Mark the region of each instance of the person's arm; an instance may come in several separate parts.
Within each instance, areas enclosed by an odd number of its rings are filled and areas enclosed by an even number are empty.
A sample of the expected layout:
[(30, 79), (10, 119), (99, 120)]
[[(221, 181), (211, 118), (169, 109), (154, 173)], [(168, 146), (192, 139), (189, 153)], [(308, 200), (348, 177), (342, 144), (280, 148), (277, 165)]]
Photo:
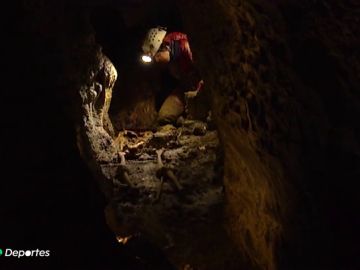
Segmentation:
[(197, 85), (196, 89), (192, 91), (188, 91), (184, 93), (186, 98), (192, 98), (196, 97), (199, 92), (202, 88), (204, 84), (204, 81), (202, 80), (200, 80)]
[(200, 72), (191, 60), (191, 64), (190, 67), (187, 72), (184, 79), (185, 93), (186, 97), (191, 98), (196, 96), (203, 88), (204, 82), (200, 73)]

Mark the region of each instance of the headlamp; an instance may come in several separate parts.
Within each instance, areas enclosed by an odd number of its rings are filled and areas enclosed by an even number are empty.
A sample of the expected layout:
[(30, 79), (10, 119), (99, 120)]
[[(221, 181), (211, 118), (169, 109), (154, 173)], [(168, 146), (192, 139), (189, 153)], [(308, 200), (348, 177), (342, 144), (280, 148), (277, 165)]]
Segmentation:
[(141, 58), (144, 63), (148, 63), (152, 62), (152, 58), (151, 57), (147, 55), (143, 55)]

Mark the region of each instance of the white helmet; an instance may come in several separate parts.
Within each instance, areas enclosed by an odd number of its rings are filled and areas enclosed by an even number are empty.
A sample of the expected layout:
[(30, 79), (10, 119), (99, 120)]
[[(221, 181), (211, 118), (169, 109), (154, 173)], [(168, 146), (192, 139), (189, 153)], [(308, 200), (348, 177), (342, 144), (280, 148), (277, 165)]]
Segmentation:
[(148, 32), (143, 44), (142, 47), (144, 54), (151, 56), (151, 57), (154, 56), (159, 49), (166, 34), (166, 28), (162, 27), (157, 27), (155, 28), (151, 28)]

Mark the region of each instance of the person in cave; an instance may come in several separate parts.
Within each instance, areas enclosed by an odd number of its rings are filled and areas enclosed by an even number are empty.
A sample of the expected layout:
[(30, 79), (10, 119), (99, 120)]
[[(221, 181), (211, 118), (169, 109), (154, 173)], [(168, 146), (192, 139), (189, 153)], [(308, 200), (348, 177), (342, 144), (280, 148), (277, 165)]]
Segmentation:
[(145, 62), (150, 62), (154, 61), (164, 68), (168, 81), (171, 81), (172, 83), (167, 95), (160, 108), (158, 116), (158, 122), (160, 125), (173, 123), (184, 113), (186, 104), (185, 100), (189, 98), (194, 98), (203, 87), (204, 82), (201, 78), (200, 73), (194, 64), (192, 54), (187, 36), (186, 34), (179, 32), (173, 32), (167, 33), (166, 28), (162, 27), (156, 27), (149, 30), (142, 46), (144, 54), (141, 59)]

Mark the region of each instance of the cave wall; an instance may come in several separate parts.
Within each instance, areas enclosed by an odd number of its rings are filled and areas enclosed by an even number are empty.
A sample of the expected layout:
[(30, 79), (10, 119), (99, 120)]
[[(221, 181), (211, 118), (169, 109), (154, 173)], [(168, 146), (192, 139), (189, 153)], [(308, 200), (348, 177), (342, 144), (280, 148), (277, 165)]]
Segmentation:
[(358, 31), (356, 27), (359, 13), (359, 5), (354, 1), (338, 3), (331, 1), (219, 1), (180, 2), (183, 12), (185, 28), (190, 35), (196, 59), (204, 75), (207, 90), (214, 96), (212, 106), (225, 150), (225, 185), (228, 204), (226, 221), (228, 230), (238, 244), (239, 249), (255, 265), (261, 269), (273, 269), (277, 267), (288, 269), (355, 269), (356, 247), (352, 241), (359, 223), (356, 216), (359, 204), (354, 187), (355, 181), (359, 175), (359, 121), (354, 120), (359, 113), (359, 96), (357, 92), (359, 85), (359, 59), (356, 50)]
[(64, 6), (56, 1), (13, 1), (6, 9), (6, 15), (1, 17), (4, 21), (6, 46), (7, 50), (2, 59), (7, 71), (3, 73), (2, 112), (8, 115), (3, 122), (1, 150), (2, 159), (1, 170), (1, 207), (0, 230), (1, 248), (50, 250), (51, 257), (47, 258), (20, 259), (16, 258), (1, 258), (0, 269), (17, 269), (32, 268), (35, 264), (37, 269), (66, 269), (83, 268), (96, 269), (122, 265), (116, 257), (120, 250), (105, 224), (103, 212), (104, 200), (95, 181), (80, 156), (76, 144), (76, 132), (67, 112), (69, 98), (66, 88), (62, 88), (61, 80), (64, 52), (62, 46), (62, 27), (66, 19)]
[[(22, 269), (35, 267), (39, 269), (148, 269), (148, 265), (141, 264), (129, 250), (118, 244), (114, 235), (106, 225), (104, 214), (106, 202), (96, 179), (96, 172), (89, 170), (89, 166), (81, 156), (77, 139), (79, 125), (85, 134), (83, 118), (86, 114), (84, 110), (79, 83), (93, 83), (96, 73), (91, 75), (91, 71), (98, 71), (104, 58), (89, 31), (87, 20), (88, 10), (78, 3), (67, 3), (60, 1), (33, 1), (12, 1), (6, 9), (6, 14), (2, 18), (5, 30), (6, 52), (2, 59), (6, 70), (2, 75), (4, 91), (1, 91), (2, 113), (7, 116), (3, 122), (1, 150), (1, 181), (0, 232), (1, 250), (7, 248), (25, 250), (50, 250), (50, 258), (0, 258), (0, 269)], [(168, 268), (153, 261), (152, 265), (159, 269)]]

